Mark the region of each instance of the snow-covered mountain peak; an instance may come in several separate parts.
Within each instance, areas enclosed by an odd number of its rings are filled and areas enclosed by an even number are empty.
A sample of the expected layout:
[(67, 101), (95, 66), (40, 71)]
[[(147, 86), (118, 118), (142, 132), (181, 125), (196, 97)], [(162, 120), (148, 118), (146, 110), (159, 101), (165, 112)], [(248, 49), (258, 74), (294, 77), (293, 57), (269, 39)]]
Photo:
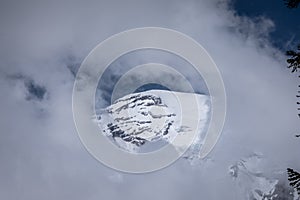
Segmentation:
[[(101, 111), (96, 120), (102, 131), (102, 133), (111, 138), (120, 147), (128, 151), (140, 152), (140, 148), (150, 149), (154, 149), (163, 144), (172, 143), (177, 149), (191, 144), (186, 144), (188, 139), (195, 130), (197, 132), (195, 142), (199, 143), (203, 137), (209, 121), (210, 101), (209, 97), (205, 95), (186, 93), (174, 92), (163, 90), (150, 90), (145, 92), (129, 94), (117, 100), (111, 105)], [(179, 139), (174, 140), (175, 137), (179, 137)]]

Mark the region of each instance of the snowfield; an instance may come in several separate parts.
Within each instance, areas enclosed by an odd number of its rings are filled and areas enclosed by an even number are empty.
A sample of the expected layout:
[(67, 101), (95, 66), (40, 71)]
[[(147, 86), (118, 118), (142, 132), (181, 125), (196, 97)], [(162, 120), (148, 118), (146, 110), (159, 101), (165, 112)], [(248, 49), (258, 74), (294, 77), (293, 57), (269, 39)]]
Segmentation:
[[(213, 161), (213, 159), (199, 160), (199, 153), (204, 142), (207, 130), (210, 122), (211, 112), (210, 96), (190, 93), (184, 93), (162, 90), (150, 90), (145, 92), (129, 94), (117, 100), (111, 105), (103, 109), (96, 111), (97, 115), (93, 118), (100, 128), (99, 134), (103, 134), (112, 140), (111, 141), (124, 150), (134, 153), (143, 153), (158, 150), (165, 145), (170, 144), (179, 150), (183, 148), (188, 149), (182, 157), (189, 161), (192, 166), (198, 165), (203, 167)], [(280, 181), (276, 176), (272, 177), (265, 175), (261, 170), (260, 163), (264, 161), (263, 155), (253, 153), (252, 155), (245, 157), (229, 166), (229, 174), (236, 186), (237, 198), (252, 200), (270, 200), (283, 199), (298, 200), (299, 196), (292, 190), (288, 190), (286, 183)], [(189, 142), (192, 135), (192, 142)]]

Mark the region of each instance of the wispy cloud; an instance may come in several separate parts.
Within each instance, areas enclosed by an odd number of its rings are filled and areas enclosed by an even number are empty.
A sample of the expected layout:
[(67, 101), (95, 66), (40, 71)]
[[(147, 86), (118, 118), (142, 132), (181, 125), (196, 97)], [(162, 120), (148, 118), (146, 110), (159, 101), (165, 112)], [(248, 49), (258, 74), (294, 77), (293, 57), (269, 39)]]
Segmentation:
[[(299, 127), (294, 99), (297, 81), (285, 68), (283, 53), (272, 47), (268, 34), (277, 26), (269, 19), (258, 16), (254, 19), (239, 16), (231, 9), (229, 1), (104, 1), (56, 1), (38, 2), (29, 0), (20, 2), (10, 1), (1, 1), (0, 23), (1, 27), (0, 34), (1, 48), (0, 52), (1, 64), (0, 86), (2, 94), (0, 107), (1, 111), (0, 158), (0, 197), (4, 199), (137, 199), (235, 199), (235, 187), (228, 173), (228, 167), (255, 151), (264, 155), (266, 162), (260, 171), (273, 171), (291, 167), (300, 168), (298, 153), (300, 149), (299, 142), (292, 137)], [(192, 167), (186, 162), (179, 161), (170, 167), (158, 172), (139, 176), (126, 174), (122, 177), (112, 178), (113, 170), (106, 168), (96, 161), (86, 152), (77, 135), (72, 117), (71, 98), (74, 76), (77, 67), (92, 48), (111, 35), (127, 29), (145, 26), (160, 26), (177, 30), (189, 35), (203, 45), (215, 61), (220, 70), (224, 80), (228, 99), (228, 110), (226, 124), (220, 140), (210, 156), (211, 161)], [(19, 79), (12, 79), (16, 74), (31, 80), (27, 85)], [(26, 94), (36, 99), (38, 103), (26, 100)], [(39, 115), (41, 106), (47, 115)]]

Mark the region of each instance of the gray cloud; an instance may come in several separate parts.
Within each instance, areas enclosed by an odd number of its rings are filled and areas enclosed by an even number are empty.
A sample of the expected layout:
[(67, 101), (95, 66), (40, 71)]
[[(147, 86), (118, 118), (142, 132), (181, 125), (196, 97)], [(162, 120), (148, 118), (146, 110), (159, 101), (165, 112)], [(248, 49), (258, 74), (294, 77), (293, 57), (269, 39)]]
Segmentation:
[[(297, 80), (285, 68), (283, 53), (273, 48), (268, 40), (268, 35), (277, 25), (268, 19), (261, 17), (251, 19), (237, 16), (226, 1), (116, 1), (33, 1), (1, 1), (0, 21), (1, 27), (0, 33), (1, 49), (0, 86), (2, 94), (0, 107), (1, 111), (0, 156), (0, 195), (1, 199), (167, 199), (236, 199), (237, 188), (228, 173), (228, 167), (242, 158), (256, 152), (263, 154), (265, 159), (262, 169), (266, 174), (289, 167), (300, 168), (298, 153), (300, 149), (299, 142), (293, 136), (299, 127), (294, 96), (297, 88)], [(194, 166), (182, 159), (166, 169), (153, 173), (141, 175), (122, 174), (122, 179), (112, 170), (105, 167), (92, 158), (85, 150), (77, 135), (72, 117), (71, 99), (74, 76), (78, 65), (97, 44), (113, 34), (131, 28), (145, 26), (160, 26), (177, 30), (190, 35), (206, 48), (220, 69), (225, 83), (228, 101), (228, 110), (226, 124), (220, 140), (207, 159)], [(31, 89), (19, 79), (10, 79), (17, 74), (30, 80), (33, 85)], [(26, 101), (27, 94), (35, 95), (39, 101)], [(44, 90), (50, 98), (38, 98), (42, 95)]]

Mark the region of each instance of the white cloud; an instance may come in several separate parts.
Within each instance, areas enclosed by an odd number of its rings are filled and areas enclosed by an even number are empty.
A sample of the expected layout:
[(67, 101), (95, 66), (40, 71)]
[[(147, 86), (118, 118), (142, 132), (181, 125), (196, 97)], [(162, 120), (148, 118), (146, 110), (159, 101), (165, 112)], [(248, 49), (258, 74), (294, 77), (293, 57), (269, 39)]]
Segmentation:
[[(287, 167), (300, 168), (298, 159), (299, 143), (293, 136), (299, 129), (294, 96), (297, 88), (297, 79), (286, 70), (283, 53), (273, 48), (268, 40), (269, 32), (276, 27), (273, 22), (265, 17), (259, 17), (252, 19), (237, 16), (230, 8), (227, 1), (101, 1), (66, 1), (41, 2), (27, 1), (17, 2), (11, 1), (1, 2), (1, 48), (0, 52), (1, 64), (0, 87), (3, 95), (1, 99), (0, 168), (0, 197), (4, 199), (115, 199), (200, 199), (235, 199), (235, 188), (227, 171), (229, 166), (255, 151), (263, 154), (267, 161), (262, 171), (282, 170)], [(71, 63), (80, 63), (92, 48), (111, 35), (130, 28), (144, 26), (160, 26), (175, 29), (191, 36), (206, 48), (219, 67), (224, 79), (228, 100), (228, 108), (227, 119), (223, 134), (215, 149), (210, 155), (211, 162), (190, 167), (182, 160), (159, 172), (137, 176), (124, 174), (123, 181), (111, 182), (108, 177), (113, 171), (103, 166), (92, 158), (84, 149), (77, 136), (72, 118), (71, 101), (73, 78), (67, 66)], [(23, 96), (27, 92), (21, 80), (13, 80), (9, 76), (19, 74), (33, 80), (47, 90), (49, 97), (41, 102), (29, 101)], [(40, 114), (42, 108), (44, 114)]]

